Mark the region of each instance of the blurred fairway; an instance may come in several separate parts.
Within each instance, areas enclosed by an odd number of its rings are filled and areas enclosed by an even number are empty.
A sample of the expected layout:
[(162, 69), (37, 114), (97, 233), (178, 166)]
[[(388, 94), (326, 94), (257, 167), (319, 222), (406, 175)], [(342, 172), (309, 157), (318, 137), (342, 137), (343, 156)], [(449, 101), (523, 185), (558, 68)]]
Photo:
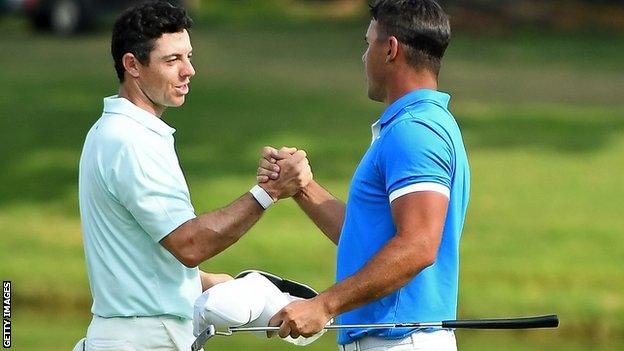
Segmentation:
[[(459, 317), (471, 318), (559, 313), (561, 328), (541, 331), (457, 332), (461, 350), (624, 350), (624, 199), (624, 81), (622, 37), (605, 35), (567, 36), (520, 34), (504, 37), (470, 37), (459, 35), (451, 43), (441, 77), (441, 89), (452, 93), (451, 108), (463, 129), (473, 173), (472, 196), (462, 244)], [(370, 126), (384, 107), (367, 100), (361, 60), (366, 22), (354, 25), (220, 26), (211, 28), (199, 22), (192, 34), (196, 75), (185, 107), (166, 111), (165, 120), (176, 129), (177, 148), (197, 212), (207, 211), (227, 204), (253, 185), (259, 148), (265, 144), (298, 146), (308, 151), (316, 179), (341, 198), (346, 198), (349, 178), (370, 140)], [(101, 113), (102, 97), (115, 94), (117, 85), (109, 56), (109, 37), (107, 33), (67, 40), (20, 31), (14, 24), (5, 24), (0, 92), (0, 243), (2, 279), (13, 281), (13, 344), (15, 350), (67, 350), (85, 333), (89, 318), (90, 299), (77, 206), (77, 167), (84, 134)], [(335, 249), (289, 200), (271, 209), (255, 228), (235, 246), (201, 266), (204, 270), (234, 273), (250, 268), (263, 269), (307, 283), (322, 291), (333, 281)], [(247, 334), (212, 341), (207, 350), (298, 350), (278, 340), (265, 341)], [(305, 350), (335, 350), (333, 335), (329, 334)]]

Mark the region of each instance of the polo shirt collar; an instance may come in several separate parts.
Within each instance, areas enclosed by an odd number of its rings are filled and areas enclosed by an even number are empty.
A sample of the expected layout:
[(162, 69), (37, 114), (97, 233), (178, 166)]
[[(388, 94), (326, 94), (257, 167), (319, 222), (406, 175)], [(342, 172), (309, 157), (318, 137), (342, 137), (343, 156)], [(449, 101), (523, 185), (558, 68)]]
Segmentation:
[(450, 95), (436, 90), (426, 89), (417, 89), (406, 94), (391, 104), (384, 112), (379, 120), (380, 127), (391, 121), (402, 110), (406, 107), (426, 100), (431, 101), (447, 109), (450, 98)]
[(104, 98), (104, 113), (120, 114), (130, 118), (147, 128), (162, 136), (170, 136), (176, 131), (158, 117), (142, 109), (126, 99), (117, 95)]
[(393, 119), (401, 111), (406, 107), (426, 100), (431, 101), (445, 108), (448, 108), (448, 104), (450, 100), (450, 95), (436, 90), (426, 89), (417, 89), (406, 94), (391, 104), (377, 121), (371, 125), (372, 137), (371, 143), (373, 143), (379, 136), (382, 127)]

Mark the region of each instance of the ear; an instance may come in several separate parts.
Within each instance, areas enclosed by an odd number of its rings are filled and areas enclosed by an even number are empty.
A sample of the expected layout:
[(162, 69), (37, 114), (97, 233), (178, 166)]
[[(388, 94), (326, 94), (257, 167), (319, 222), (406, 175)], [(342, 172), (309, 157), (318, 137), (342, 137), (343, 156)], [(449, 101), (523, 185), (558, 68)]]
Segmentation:
[(388, 50), (386, 56), (386, 64), (395, 60), (398, 54), (400, 44), (399, 43), (399, 42), (395, 36), (389, 36), (388, 41)]
[(125, 71), (129, 73), (131, 77), (136, 78), (140, 77), (139, 76), (139, 69), (138, 65), (140, 65), (140, 63), (136, 57), (131, 53), (127, 53), (123, 55), (122, 59), (122, 63), (124, 67)]

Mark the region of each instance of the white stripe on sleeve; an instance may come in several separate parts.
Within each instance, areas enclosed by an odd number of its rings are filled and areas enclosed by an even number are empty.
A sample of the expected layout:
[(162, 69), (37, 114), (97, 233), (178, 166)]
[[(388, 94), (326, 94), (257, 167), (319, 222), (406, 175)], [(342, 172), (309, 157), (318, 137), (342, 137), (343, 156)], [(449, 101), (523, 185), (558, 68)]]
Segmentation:
[(428, 191), (432, 191), (437, 192), (449, 198), (450, 198), (450, 189), (442, 184), (430, 182), (424, 182), (412, 184), (394, 191), (389, 195), (390, 202), (394, 201), (397, 198), (407, 194), (415, 192)]

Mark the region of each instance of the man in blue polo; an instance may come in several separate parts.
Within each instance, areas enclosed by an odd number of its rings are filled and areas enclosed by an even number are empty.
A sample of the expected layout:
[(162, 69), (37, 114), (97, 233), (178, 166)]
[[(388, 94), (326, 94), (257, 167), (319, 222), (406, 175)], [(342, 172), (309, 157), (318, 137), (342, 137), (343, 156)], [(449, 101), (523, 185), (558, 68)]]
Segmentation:
[[(313, 180), (293, 197), (303, 210), (338, 247), (336, 284), (312, 299), (292, 303), (276, 314), (269, 324), (280, 326), (279, 337), (309, 336), (317, 332), (332, 318), (336, 317), (338, 324), (366, 324), (448, 320), (456, 318), (460, 239), (468, 202), (470, 177), (467, 157), (459, 127), (448, 109), (450, 95), (437, 91), (437, 80), (441, 60), (450, 39), (450, 28), (447, 16), (435, 0), (380, 0), (371, 7), (372, 19), (366, 35), (368, 47), (363, 56), (366, 71), (369, 97), (388, 106), (380, 118), (372, 126), (372, 142), (354, 173), (346, 206)], [(453, 330), (381, 329), (358, 329), (339, 331), (338, 340), (341, 350), (442, 350), (457, 350)], [(258, 181), (270, 183), (282, 175), (271, 161), (286, 155), (271, 148), (265, 148)]]

